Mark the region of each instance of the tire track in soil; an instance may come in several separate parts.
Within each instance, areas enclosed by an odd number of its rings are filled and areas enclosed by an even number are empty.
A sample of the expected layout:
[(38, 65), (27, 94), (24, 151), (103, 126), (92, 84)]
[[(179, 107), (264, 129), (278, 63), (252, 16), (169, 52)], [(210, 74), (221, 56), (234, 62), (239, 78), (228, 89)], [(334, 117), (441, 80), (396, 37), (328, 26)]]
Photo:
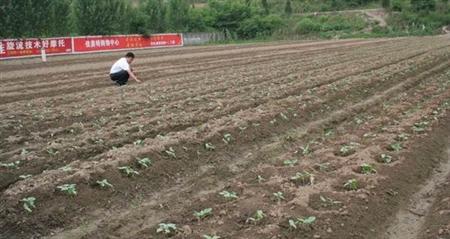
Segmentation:
[[(396, 216), (394, 224), (389, 227), (384, 235), (383, 239), (419, 239), (420, 232), (425, 231), (423, 227), (426, 221), (428, 215), (433, 212), (430, 211), (431, 207), (435, 201), (437, 191), (437, 186), (444, 183), (450, 175), (450, 148), (448, 148), (446, 158), (442, 162), (440, 166), (434, 170), (434, 174), (422, 185), (418, 192), (413, 195), (410, 200), (410, 204), (405, 208), (400, 209)], [(448, 145), (450, 145), (450, 136), (448, 139)]]
[[(119, 217), (109, 215), (110, 218), (114, 218), (114, 224), (110, 219), (98, 229), (99, 224), (93, 223), (89, 229), (93, 230), (100, 230), (96, 233), (92, 232), (83, 238), (100, 237), (107, 235), (113, 238), (120, 238), (125, 235), (131, 238), (141, 238), (143, 231), (148, 232), (148, 229), (152, 228), (157, 224), (167, 219), (165, 215), (177, 215), (176, 211), (183, 210), (183, 205), (190, 203), (185, 201), (179, 207), (173, 200), (170, 205), (175, 206), (169, 212), (165, 211), (164, 213), (157, 209), (158, 203), (162, 203), (163, 198), (169, 201), (173, 198), (180, 198), (185, 192), (191, 196), (191, 191), (195, 191), (196, 195), (202, 195), (210, 193), (194, 189), (191, 183), (200, 181), (206, 175), (202, 174), (196, 179), (191, 179), (184, 183), (180, 183), (173, 188), (161, 192), (153, 195), (151, 199), (147, 199), (140, 208), (133, 210), (127, 214), (123, 212), (116, 213)], [(328, 117), (324, 119), (309, 123), (305, 128), (299, 129), (302, 135), (307, 135), (311, 130), (315, 131), (317, 128), (321, 128), (330, 124), (336, 125), (365, 110), (370, 109), (372, 105), (380, 104), (386, 99), (412, 86), (417, 82), (417, 78), (421, 80), (430, 77), (434, 73), (425, 72), (420, 74), (420, 78), (416, 77), (401, 83), (391, 88), (380, 95), (374, 96), (366, 100), (348, 108), (334, 112)], [(241, 158), (245, 155), (251, 155), (250, 157), (244, 157), (249, 164), (257, 159), (259, 154), (253, 155), (250, 154), (253, 148), (249, 151), (239, 152), (241, 157), (235, 157), (236, 159)], [(447, 69), (449, 64), (442, 64), (430, 71), (438, 72), (443, 69)], [(223, 187), (226, 183), (220, 178), (221, 183), (217, 184), (217, 188)], [(246, 171), (245, 166), (240, 164), (241, 167), (240, 171)], [(76, 229), (72, 231), (68, 233), (80, 233)], [(279, 142), (277, 139), (273, 139), (268, 142)], [(227, 161), (226, 164), (232, 164), (233, 162)], [(270, 150), (275, 150), (272, 145)], [(216, 168), (224, 167), (219, 165)], [(143, 222), (141, 218), (146, 218)], [(265, 148), (262, 145), (260, 149)]]

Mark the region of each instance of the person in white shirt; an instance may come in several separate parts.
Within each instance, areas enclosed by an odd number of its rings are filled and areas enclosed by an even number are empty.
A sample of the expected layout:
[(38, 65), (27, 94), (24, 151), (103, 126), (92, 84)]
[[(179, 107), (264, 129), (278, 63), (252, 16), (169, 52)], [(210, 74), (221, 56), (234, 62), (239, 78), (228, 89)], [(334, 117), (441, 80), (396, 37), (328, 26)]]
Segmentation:
[(130, 52), (123, 57), (116, 61), (111, 68), (110, 72), (110, 76), (111, 80), (115, 82), (117, 85), (121, 86), (126, 85), (130, 76), (137, 82), (139, 83), (141, 82), (135, 75), (130, 65), (133, 61), (135, 57), (134, 53)]

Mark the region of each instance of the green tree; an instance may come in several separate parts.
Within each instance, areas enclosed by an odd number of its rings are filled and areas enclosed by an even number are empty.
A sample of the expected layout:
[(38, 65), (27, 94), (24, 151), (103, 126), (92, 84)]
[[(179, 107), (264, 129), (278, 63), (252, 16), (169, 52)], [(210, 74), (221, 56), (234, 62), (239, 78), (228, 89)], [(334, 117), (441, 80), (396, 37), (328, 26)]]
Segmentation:
[(268, 0), (261, 0), (261, 4), (264, 10), (264, 12), (266, 15), (269, 14), (270, 11), (268, 2), (266, 1)]
[(71, 0), (53, 0), (50, 10), (51, 18), (51, 22), (49, 26), (51, 26), (51, 30), (50, 31), (52, 36), (63, 36), (68, 35), (72, 33), (70, 24), (71, 6)]
[(123, 33), (129, 26), (127, 18), (128, 14), (128, 6), (124, 0), (75, 0), (74, 8), (76, 24), (79, 33), (83, 35), (96, 35), (94, 34), (105, 35)]
[(292, 14), (292, 11), (291, 0), (286, 0), (285, 9), (285, 14), (290, 15)]
[(148, 22), (147, 27), (150, 32), (164, 32), (166, 29), (166, 23), (165, 19), (166, 13), (166, 6), (163, 0), (146, 0), (144, 4), (143, 9), (145, 15), (148, 16), (147, 21)]
[(382, 3), (382, 7), (385, 9), (390, 9), (390, 0), (382, 0), (381, 3)]
[(418, 12), (429, 12), (434, 11), (436, 7), (436, 3), (435, 0), (411, 0), (411, 7), (413, 11)]
[(168, 1), (167, 12), (167, 17), (168, 29), (174, 31), (185, 31), (187, 26), (186, 25), (189, 15), (188, 17), (189, 11), (189, 4), (184, 0), (170, 0)]

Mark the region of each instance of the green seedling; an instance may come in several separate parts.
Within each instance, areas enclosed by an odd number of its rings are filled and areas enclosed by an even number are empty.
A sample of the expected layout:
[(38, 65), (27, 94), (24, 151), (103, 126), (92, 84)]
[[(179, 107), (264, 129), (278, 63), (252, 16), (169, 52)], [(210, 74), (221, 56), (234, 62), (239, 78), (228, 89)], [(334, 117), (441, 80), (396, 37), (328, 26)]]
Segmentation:
[(312, 216), (304, 218), (291, 219), (288, 221), (290, 230), (291, 229), (297, 229), (298, 227), (298, 225), (311, 225), (316, 221), (316, 217)]
[(286, 166), (288, 166), (292, 167), (296, 165), (298, 161), (297, 159), (292, 159), (294, 160), (286, 160), (282, 163)]
[(102, 188), (113, 188), (113, 185), (108, 182), (107, 179), (104, 179), (100, 181), (96, 181), (96, 184), (100, 186)]
[(136, 140), (133, 144), (137, 146), (143, 146), (145, 144), (144, 140), (138, 139), (140, 140)]
[(283, 201), (281, 200), (285, 200), (285, 198), (283, 192), (275, 192), (277, 193), (273, 193), (274, 198), (279, 202)]
[(227, 144), (232, 143), (230, 142), (234, 139), (232, 139), (232, 135), (228, 133), (226, 133), (226, 135), (225, 133), (223, 137), (222, 141), (223, 140), (225, 144)]
[(247, 219), (246, 221), (247, 223), (250, 222), (255, 222), (255, 223), (260, 221), (264, 219), (266, 215), (265, 214), (262, 210), (257, 210), (254, 215), (254, 216)]
[(119, 170), (123, 172), (126, 176), (131, 177), (134, 175), (139, 175), (139, 172), (138, 172), (132, 168), (128, 166), (124, 166), (122, 167), (118, 167)]
[(408, 140), (409, 136), (408, 134), (402, 133), (398, 135), (397, 135), (395, 139), (395, 140), (400, 141), (404, 141)]
[(400, 142), (396, 142), (394, 143), (393, 143), (388, 146), (388, 150), (397, 152), (403, 149), (403, 147), (401, 143)]
[(300, 184), (301, 185), (313, 185), (314, 183), (314, 175), (306, 171), (302, 172), (304, 173), (297, 172), (295, 176), (291, 177), (291, 180), (295, 182)]
[(426, 128), (429, 124), (430, 123), (426, 121), (422, 121), (424, 122), (415, 123), (412, 128), (413, 130), (414, 131), (420, 133), (420, 132), (424, 132)]
[(60, 168), (63, 172), (69, 172), (74, 170), (68, 165), (65, 166)]
[(333, 205), (342, 204), (342, 202), (333, 200), (333, 199), (328, 197), (320, 196), (320, 200), (323, 201), (321, 202), (327, 206), (329, 205)]
[(218, 239), (222, 238), (216, 235), (211, 235), (213, 236), (207, 235), (203, 235), (203, 238), (206, 239)]
[(317, 164), (315, 165), (315, 169), (320, 171), (322, 172), (326, 172), (330, 170), (330, 169), (331, 164), (329, 163), (320, 163), (322, 164)]
[(174, 149), (171, 147), (167, 150), (165, 150), (165, 153), (171, 157), (176, 158), (176, 154)]
[(74, 196), (77, 195), (76, 186), (76, 184), (63, 184), (65, 185), (57, 186), (57, 187), (60, 191), (70, 196)]
[(290, 119), (285, 115), (285, 114), (281, 112), (280, 115), (281, 118), (287, 121)]
[(237, 199), (238, 197), (239, 196), (235, 193), (237, 192), (230, 191), (232, 192), (228, 191), (223, 191), (218, 194), (222, 195), (224, 198), (229, 199)]
[(198, 212), (196, 210), (193, 215), (199, 220), (206, 218), (208, 216), (212, 215), (212, 208), (208, 208), (204, 209)]
[(36, 198), (34, 197), (26, 197), (28, 198), (24, 198), (20, 201), (23, 202), (23, 207), (27, 212), (31, 213), (33, 208), (36, 208), (35, 204)]
[(265, 179), (260, 175), (258, 175), (257, 178), (258, 183), (261, 183), (265, 181)]
[(29, 154), (29, 150), (28, 152), (27, 149), (23, 148), (21, 151), (20, 155), (23, 156), (25, 156)]
[(360, 166), (361, 173), (366, 174), (375, 174), (377, 172), (372, 165), (365, 163)]
[(14, 161), (16, 162), (6, 163), (0, 163), (0, 167), (2, 167), (8, 169), (18, 169), (20, 164), (20, 161)]
[(46, 150), (49, 155), (51, 156), (55, 156), (59, 153), (56, 149), (50, 148)]
[(345, 183), (344, 184), (344, 188), (350, 191), (355, 191), (357, 190), (359, 185), (358, 186), (358, 181), (355, 179), (350, 179)]
[(380, 161), (384, 163), (388, 164), (392, 162), (393, 162), (392, 156), (385, 154), (381, 154), (380, 157)]
[(214, 151), (215, 150), (215, 146), (211, 143), (205, 143), (205, 145), (204, 145), (206, 150), (210, 151)]
[(146, 168), (147, 168), (152, 165), (152, 161), (148, 158), (137, 158), (137, 162), (141, 167)]
[(302, 154), (303, 156), (307, 156), (307, 155), (311, 154), (310, 145), (311, 144), (307, 144), (307, 145), (303, 147), (303, 146), (299, 148), (302, 150)]
[(168, 234), (175, 233), (177, 229), (177, 226), (175, 224), (171, 223), (160, 223), (159, 226), (156, 231), (157, 233), (161, 233)]
[(33, 176), (33, 175), (28, 174), (26, 175), (20, 175), (19, 178), (23, 180), (29, 178)]
[(354, 145), (343, 145), (339, 150), (339, 155), (344, 157), (347, 156), (348, 156), (356, 152), (356, 149)]
[(331, 128), (326, 128), (328, 129), (324, 129), (324, 135), (327, 137), (329, 137), (333, 135), (334, 133), (333, 129)]

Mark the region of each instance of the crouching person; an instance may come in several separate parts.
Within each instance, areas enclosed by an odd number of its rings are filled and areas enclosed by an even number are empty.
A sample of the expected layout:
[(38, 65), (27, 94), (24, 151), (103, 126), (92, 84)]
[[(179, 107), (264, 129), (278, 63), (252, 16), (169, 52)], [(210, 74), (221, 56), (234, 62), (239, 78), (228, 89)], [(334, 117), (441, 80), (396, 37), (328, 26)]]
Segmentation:
[(111, 80), (115, 82), (117, 85), (122, 86), (127, 84), (129, 77), (133, 78), (136, 82), (140, 83), (141, 82), (135, 75), (130, 65), (133, 61), (135, 57), (135, 55), (131, 52), (129, 52), (123, 57), (114, 63), (110, 71), (110, 76)]

